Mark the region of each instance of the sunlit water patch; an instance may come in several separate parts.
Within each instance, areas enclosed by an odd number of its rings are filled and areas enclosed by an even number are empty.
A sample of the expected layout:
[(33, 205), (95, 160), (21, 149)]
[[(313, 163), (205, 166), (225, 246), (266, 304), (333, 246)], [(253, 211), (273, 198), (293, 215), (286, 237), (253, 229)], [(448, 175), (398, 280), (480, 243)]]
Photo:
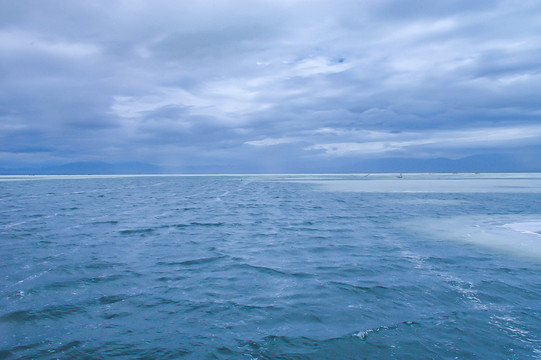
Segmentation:
[(532, 214), (528, 216), (512, 215), (486, 215), (460, 216), (444, 218), (431, 218), (411, 220), (405, 224), (413, 231), (420, 231), (437, 240), (450, 240), (482, 246), (506, 254), (533, 258), (541, 261), (541, 215)]
[(217, 176), (5, 177), (0, 184), (0, 359), (71, 358), (303, 359), (471, 358), (502, 359), (541, 358), (541, 258), (539, 254), (541, 199), (539, 174), (402, 174), (357, 175), (275, 175)]
[(324, 191), (349, 192), (411, 193), (541, 193), (541, 177), (537, 174), (525, 174), (521, 175), (509, 174), (445, 174), (439, 175), (417, 174), (381, 174), (377, 175), (368, 174), (364, 175), (320, 176), (307, 176), (288, 180), (311, 184)]

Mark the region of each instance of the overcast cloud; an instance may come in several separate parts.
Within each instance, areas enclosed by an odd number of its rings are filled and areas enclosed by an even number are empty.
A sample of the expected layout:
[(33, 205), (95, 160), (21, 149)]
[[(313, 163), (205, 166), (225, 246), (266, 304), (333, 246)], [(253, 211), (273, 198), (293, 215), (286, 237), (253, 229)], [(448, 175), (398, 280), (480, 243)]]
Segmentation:
[(324, 171), (364, 172), (364, 161), (398, 159), (480, 159), (484, 156), (502, 156), (501, 169), (541, 170), (538, 156), (541, 146), (541, 9), (540, 1), (306, 1), (298, 0), (248, 1), (117, 1), (20, 1), (0, 0), (0, 168), (41, 168), (74, 162), (151, 163), (168, 172), (271, 172)]

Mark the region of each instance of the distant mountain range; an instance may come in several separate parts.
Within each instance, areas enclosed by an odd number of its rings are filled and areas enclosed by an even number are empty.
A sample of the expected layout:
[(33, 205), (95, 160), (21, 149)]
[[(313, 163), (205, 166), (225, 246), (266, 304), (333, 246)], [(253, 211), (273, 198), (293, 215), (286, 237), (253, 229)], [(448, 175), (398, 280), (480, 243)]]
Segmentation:
[(5, 175), (76, 175), (99, 174), (109, 175), (126, 174), (157, 174), (162, 173), (161, 168), (152, 164), (137, 162), (126, 162), (113, 164), (101, 162), (75, 162), (58, 166), (37, 168), (24, 168), (14, 169), (0, 168), (0, 174)]
[(366, 169), (361, 172), (468, 172), (536, 172), (541, 171), (541, 162), (537, 159), (529, 159), (500, 154), (490, 154), (488, 155), (474, 155), (458, 159), (438, 158), (427, 159), (405, 158), (399, 158), (373, 159), (360, 162), (359, 166)]
[(29, 168), (0, 168), (0, 175), (81, 175), (92, 174), (99, 175), (183, 173), (188, 174), (206, 174), (219, 173), (223, 174), (248, 173), (376, 173), (448, 172), (541, 172), (541, 161), (538, 157), (529, 158), (497, 154), (488, 154), (470, 156), (458, 159), (438, 158), (426, 159), (404, 158), (357, 159), (352, 157), (346, 158), (327, 158), (320, 161), (308, 161), (304, 163), (294, 162), (286, 162), (276, 167), (271, 167), (264, 162), (238, 163), (237, 162), (194, 165), (188, 165), (178, 170), (165, 169), (153, 164), (138, 162), (125, 162), (112, 164), (103, 162), (75, 162), (53, 167)]

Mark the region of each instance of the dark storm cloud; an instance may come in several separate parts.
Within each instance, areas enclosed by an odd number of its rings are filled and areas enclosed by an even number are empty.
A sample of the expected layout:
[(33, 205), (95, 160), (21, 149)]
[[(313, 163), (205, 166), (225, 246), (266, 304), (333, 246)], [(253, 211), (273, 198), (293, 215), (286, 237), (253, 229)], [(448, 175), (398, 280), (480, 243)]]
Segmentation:
[(456, 158), (472, 155), (508, 152), (520, 157), (541, 143), (539, 96), (541, 92), (541, 46), (537, 35), (541, 32), (541, 5), (533, 1), (514, 2), (508, 1), (383, 1), (365, 2), (293, 1), (182, 2), (162, 1), (95, 1), (86, 3), (59, 1), (1, 2), (0, 20), (0, 167), (22, 167), (78, 161), (145, 162), (157, 164), (171, 171), (237, 169), (241, 171), (294, 171), (296, 164), (308, 170), (339, 159), (400, 157), (421, 158), (439, 157)]

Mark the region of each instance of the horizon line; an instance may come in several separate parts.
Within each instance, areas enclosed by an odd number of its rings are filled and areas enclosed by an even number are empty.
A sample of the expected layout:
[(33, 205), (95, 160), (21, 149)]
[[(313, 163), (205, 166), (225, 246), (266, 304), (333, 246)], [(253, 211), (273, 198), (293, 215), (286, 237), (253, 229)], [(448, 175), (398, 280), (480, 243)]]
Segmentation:
[(143, 177), (148, 176), (260, 176), (301, 175), (384, 175), (392, 175), (401, 174), (403, 175), (432, 174), (436, 175), (440, 174), (451, 175), (470, 174), (474, 175), (489, 174), (541, 174), (541, 171), (521, 171), (505, 172), (488, 171), (478, 172), (468, 171), (458, 172), (454, 171), (444, 172), (406, 172), (397, 171), (393, 172), (354, 172), (348, 173), (344, 172), (338, 173), (327, 172), (317, 173), (142, 173), (109, 174), (107, 173), (72, 174), (64, 174), (60, 173), (56, 174), (0, 174), (0, 177), (32, 177), (39, 176), (39, 177), (54, 176), (116, 176), (120, 177), (125, 176), (139, 176)]

